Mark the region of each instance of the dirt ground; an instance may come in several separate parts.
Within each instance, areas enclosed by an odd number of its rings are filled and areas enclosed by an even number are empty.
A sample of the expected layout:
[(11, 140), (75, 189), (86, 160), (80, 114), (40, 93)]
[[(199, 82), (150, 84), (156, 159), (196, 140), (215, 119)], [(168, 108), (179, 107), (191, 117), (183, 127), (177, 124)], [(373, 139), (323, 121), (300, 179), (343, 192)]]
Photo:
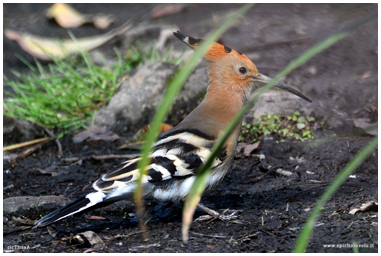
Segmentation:
[[(94, 231), (106, 246), (97, 250), (104, 252), (291, 252), (299, 233), (311, 210), (328, 185), (345, 166), (373, 137), (365, 134), (357, 135), (353, 134), (312, 147), (310, 142), (287, 141), (276, 145), (267, 138), (253, 154), (265, 154), (267, 164), (293, 172), (290, 177), (272, 173), (258, 183), (253, 180), (264, 173), (263, 165), (255, 155), (248, 157), (237, 155), (232, 168), (220, 185), (202, 198), (202, 204), (221, 212), (226, 209), (239, 211), (238, 218), (231, 221), (198, 221), (191, 224), (190, 241), (184, 245), (181, 236), (182, 205), (155, 201), (146, 201), (147, 223), (150, 239), (145, 242), (141, 236), (133, 206), (124, 202), (61, 221), (47, 228), (21, 230), (23, 226), (13, 217), (36, 219), (59, 207), (53, 203), (49, 207), (40, 209), (30, 208), (20, 212), (17, 216), (3, 215), (3, 250), (18, 252), (84, 252), (92, 246), (85, 240), (81, 242), (74, 236), (86, 231)], [(287, 83), (297, 86), (316, 104), (314, 114), (318, 120), (326, 119), (331, 125), (331, 129), (317, 130), (317, 137), (321, 138), (334, 134), (350, 133), (355, 130), (354, 120), (360, 120), (370, 123), (377, 121), (378, 107), (378, 49), (377, 18), (335, 45), (321, 53), (287, 76)], [(234, 26), (227, 31), (222, 38), (227, 46), (244, 53), (256, 63), (259, 71), (269, 76), (273, 76), (292, 60), (309, 48), (333, 33), (377, 11), (377, 5), (369, 4), (261, 4), (254, 7)], [(352, 244), (360, 244), (359, 252), (378, 252), (378, 207), (349, 215), (349, 211), (371, 201), (378, 202), (378, 149), (376, 149), (334, 195), (321, 212), (306, 252), (353, 252)], [(3, 198), (31, 196), (63, 195), (69, 197), (74, 192), (95, 180), (120, 160), (83, 160), (81, 164), (64, 174), (53, 177), (39, 172), (54, 164), (64, 164), (57, 156), (57, 145), (51, 142), (16, 164), (4, 163)], [(179, 13), (171, 14), (150, 22), (178, 25), (183, 32), (197, 38), (202, 38), (226, 12), (233, 10), (240, 6), (233, 4), (191, 4)], [(45, 36), (65, 36), (66, 30), (38, 15), (50, 5), (40, 4), (4, 4), (4, 28), (18, 29)], [(151, 9), (153, 5), (139, 4), (91, 4), (72, 4), (80, 11), (90, 13), (112, 13), (119, 19), (113, 27), (120, 25), (127, 19), (136, 19)], [(136, 153), (117, 149), (121, 143), (98, 142), (74, 144), (70, 135), (61, 139), (64, 157), (84, 157), (94, 155), (121, 154)], [(4, 38), (4, 74), (11, 76), (10, 68), (27, 73), (27, 68), (14, 56), (17, 52), (31, 62), (31, 57), (21, 51), (18, 45)], [(89, 26), (74, 30), (76, 36), (87, 36), (101, 32)], [(105, 53), (112, 52), (112, 43), (100, 47)], [(104, 216), (103, 220), (88, 219), (87, 216)], [(194, 218), (205, 214), (198, 210)], [(176, 43), (175, 48), (183, 46)]]

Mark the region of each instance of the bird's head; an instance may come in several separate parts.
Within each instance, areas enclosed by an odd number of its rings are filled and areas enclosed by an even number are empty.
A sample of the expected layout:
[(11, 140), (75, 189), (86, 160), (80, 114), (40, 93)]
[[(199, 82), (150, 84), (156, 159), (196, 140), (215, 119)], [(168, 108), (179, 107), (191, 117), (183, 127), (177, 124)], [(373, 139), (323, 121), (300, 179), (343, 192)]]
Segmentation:
[[(209, 70), (210, 84), (217, 84), (220, 86), (228, 86), (238, 90), (244, 91), (244, 94), (249, 93), (252, 88), (256, 89), (270, 82), (271, 78), (259, 73), (254, 63), (245, 55), (219, 43), (212, 43), (205, 55), (205, 57), (211, 64)], [(175, 36), (193, 49), (197, 48), (202, 39), (195, 39), (185, 35), (179, 31), (174, 33)], [(301, 98), (311, 102), (310, 99), (297, 90), (289, 86), (279, 82), (275, 82), (274, 86), (289, 92), (300, 97)], [(223, 90), (229, 88), (222, 88)]]

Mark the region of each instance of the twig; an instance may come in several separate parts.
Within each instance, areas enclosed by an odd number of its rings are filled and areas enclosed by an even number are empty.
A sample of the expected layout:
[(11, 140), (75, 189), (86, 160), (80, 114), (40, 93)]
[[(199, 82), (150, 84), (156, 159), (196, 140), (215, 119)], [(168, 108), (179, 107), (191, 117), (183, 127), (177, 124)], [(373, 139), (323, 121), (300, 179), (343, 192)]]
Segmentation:
[(130, 251), (134, 251), (140, 249), (145, 249), (153, 247), (158, 247), (162, 246), (158, 243), (156, 243), (152, 244), (144, 245), (136, 246), (129, 248)]
[(58, 147), (58, 157), (61, 158), (63, 154), (62, 150), (62, 146), (61, 143), (60, 143), (58, 138), (56, 138), (55, 141)]
[(220, 238), (224, 238), (222, 239), (226, 238), (230, 238), (230, 236), (226, 236), (210, 235), (198, 233), (191, 231), (188, 232), (190, 233), (201, 236), (205, 237)]
[(151, 217), (145, 221), (144, 225), (145, 225), (153, 218)]
[(139, 232), (130, 233), (132, 234), (124, 235), (118, 234), (109, 240), (113, 239), (120, 238), (127, 238), (132, 236), (135, 235), (142, 233), (142, 231), (137, 231)]
[(255, 178), (251, 180), (244, 181), (243, 183), (256, 183), (262, 180), (267, 176), (272, 173), (275, 172), (276, 168), (271, 168), (271, 166), (269, 166), (269, 168), (267, 172), (263, 174), (258, 177)]
[(48, 137), (43, 137), (45, 138), (41, 138), (25, 142), (11, 145), (9, 146), (3, 147), (3, 152), (11, 150), (28, 146), (47, 141), (52, 140), (52, 138)]
[(35, 221), (33, 221), (29, 219), (22, 219), (17, 217), (13, 217), (12, 220), (16, 222), (20, 223), (24, 225), (33, 226), (35, 225)]
[(49, 135), (50, 136), (52, 137), (50, 138), (54, 138), (58, 148), (58, 158), (61, 158), (63, 154), (62, 150), (62, 146), (60, 142), (59, 141), (59, 140), (54, 133), (49, 130), (48, 129), (44, 127), (44, 129)]
[(242, 240), (246, 238), (253, 237), (253, 236), (257, 236), (259, 232), (260, 234), (261, 232), (262, 231), (257, 231), (256, 233), (245, 236), (237, 239), (237, 241)]
[[(13, 159), (16, 161), (20, 159), (24, 158), (32, 153), (41, 147), (41, 146), (50, 141), (55, 140), (58, 146), (59, 152), (59, 157), (63, 156), (62, 155), (62, 147), (59, 141), (56, 137), (53, 132), (49, 131), (48, 129), (44, 127), (45, 132), (51, 137), (46, 137), (25, 142), (8, 146), (3, 148), (3, 152), (10, 150), (28, 146), (33, 145), (35, 146), (33, 146), (24, 150), (24, 151), (17, 155), (18, 156)], [(36, 145), (33, 144), (38, 144)]]
[(32, 228), (34, 226), (28, 226), (26, 227), (18, 228), (11, 230), (3, 232), (3, 237), (4, 235), (8, 235), (10, 234), (19, 232), (27, 230)]
[(212, 217), (211, 220), (207, 221), (209, 222), (203, 223), (205, 224), (198, 227), (197, 228), (197, 229), (201, 229), (201, 228), (205, 227), (218, 218), (216, 217), (214, 217), (210, 215)]
[(31, 154), (38, 149), (43, 145), (48, 142), (52, 140), (50, 139), (46, 141), (45, 141), (31, 147), (26, 149), (19, 154), (13, 159), (11, 160), (13, 161), (17, 161), (24, 158), (29, 155)]
[(255, 178), (252, 180), (248, 180), (243, 182), (246, 183), (254, 183), (258, 182), (262, 180), (267, 176), (272, 173), (275, 172), (281, 175), (283, 175), (289, 177), (293, 174), (292, 172), (288, 171), (282, 169), (277, 166), (274, 166), (274, 167), (264, 162), (261, 162), (261, 168), (268, 170), (268, 171), (260, 176)]
[(129, 159), (138, 157), (141, 154), (132, 154), (116, 155), (113, 154), (109, 155), (105, 155), (95, 156), (97, 155), (82, 157), (78, 157), (64, 158), (60, 159), (65, 162), (75, 162), (81, 160), (91, 160), (89, 159), (98, 160), (103, 160), (114, 159), (127, 158)]

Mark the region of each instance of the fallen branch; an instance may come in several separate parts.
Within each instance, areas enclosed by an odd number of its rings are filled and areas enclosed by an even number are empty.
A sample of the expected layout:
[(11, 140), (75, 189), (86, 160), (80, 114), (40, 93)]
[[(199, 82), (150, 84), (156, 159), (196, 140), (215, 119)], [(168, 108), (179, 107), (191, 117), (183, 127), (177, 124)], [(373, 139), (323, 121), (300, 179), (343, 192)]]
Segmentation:
[(143, 249), (147, 249), (153, 247), (160, 247), (161, 245), (159, 243), (156, 243), (152, 244), (144, 245), (136, 246), (129, 248), (130, 251), (134, 251)]
[(26, 149), (19, 154), (12, 154), (8, 161), (11, 162), (15, 162), (20, 160), (31, 154), (35, 151), (40, 148), (46, 143), (52, 140), (50, 137), (49, 140), (48, 140), (41, 142), (38, 144)]
[(256, 233), (245, 236), (237, 239), (237, 241), (249, 238), (255, 236), (257, 236), (259, 232), (260, 234), (261, 232), (262, 231), (257, 231)]
[(224, 239), (226, 238), (230, 238), (230, 236), (224, 236), (214, 235), (210, 235), (198, 233), (191, 231), (189, 231), (190, 233), (201, 236), (205, 237), (220, 238)]
[(49, 130), (48, 129), (44, 127), (44, 129), (48, 134), (51, 138), (54, 138), (58, 148), (58, 157), (61, 158), (63, 154), (62, 150), (62, 146), (60, 142), (59, 141), (59, 140), (55, 134), (54, 136), (54, 133)]
[(139, 232), (135, 232), (130, 234), (124, 235), (118, 234), (110, 239), (111, 241), (111, 239), (124, 238), (128, 238), (135, 235), (142, 233), (142, 231), (137, 231)]
[(35, 221), (28, 219), (24, 219), (16, 217), (13, 217), (12, 220), (19, 223), (23, 225), (33, 226), (35, 225)]
[(55, 138), (47, 137), (43, 137), (45, 138), (41, 138), (25, 142), (3, 147), (3, 152), (7, 151), (24, 147), (33, 145), (39, 143), (49, 141)]
[(242, 183), (256, 183), (262, 180), (270, 174), (275, 172), (276, 171), (278, 167), (273, 167), (270, 165), (266, 165), (266, 163), (262, 163), (262, 166), (263, 168), (268, 170), (267, 172), (251, 180), (247, 180)]
[(3, 232), (3, 236), (6, 235), (7, 235), (20, 232), (30, 229), (34, 228), (31, 226), (25, 226), (27, 227), (16, 228), (11, 230), (5, 231)]
[(54, 133), (49, 130), (46, 128), (44, 128), (45, 132), (51, 137), (46, 137), (33, 140), (8, 146), (7, 146), (3, 148), (3, 152), (28, 146), (33, 146), (31, 147), (26, 149), (19, 154), (18, 154), (14, 157), (12, 157), (11, 161), (16, 161), (20, 159), (24, 158), (32, 153), (38, 149), (43, 145), (48, 142), (55, 140), (56, 144), (57, 144), (59, 153), (59, 157), (62, 157), (62, 145), (54, 134)]

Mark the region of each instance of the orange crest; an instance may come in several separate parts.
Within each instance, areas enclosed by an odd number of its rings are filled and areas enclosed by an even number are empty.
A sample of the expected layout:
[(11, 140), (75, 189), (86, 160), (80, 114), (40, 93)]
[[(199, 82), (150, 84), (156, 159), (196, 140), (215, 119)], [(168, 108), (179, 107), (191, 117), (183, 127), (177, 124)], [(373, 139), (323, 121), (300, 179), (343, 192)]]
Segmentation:
[[(235, 56), (236, 57), (247, 63), (249, 63), (248, 62), (252, 64), (251, 60), (246, 57), (245, 55), (219, 43), (213, 42), (208, 50), (205, 55), (205, 58), (210, 61), (216, 61), (228, 55), (234, 54)], [(203, 39), (196, 39), (186, 35), (179, 31), (175, 32), (174, 33), (174, 34), (178, 39), (182, 41), (191, 48), (193, 49), (197, 48), (197, 47), (202, 40)]]

